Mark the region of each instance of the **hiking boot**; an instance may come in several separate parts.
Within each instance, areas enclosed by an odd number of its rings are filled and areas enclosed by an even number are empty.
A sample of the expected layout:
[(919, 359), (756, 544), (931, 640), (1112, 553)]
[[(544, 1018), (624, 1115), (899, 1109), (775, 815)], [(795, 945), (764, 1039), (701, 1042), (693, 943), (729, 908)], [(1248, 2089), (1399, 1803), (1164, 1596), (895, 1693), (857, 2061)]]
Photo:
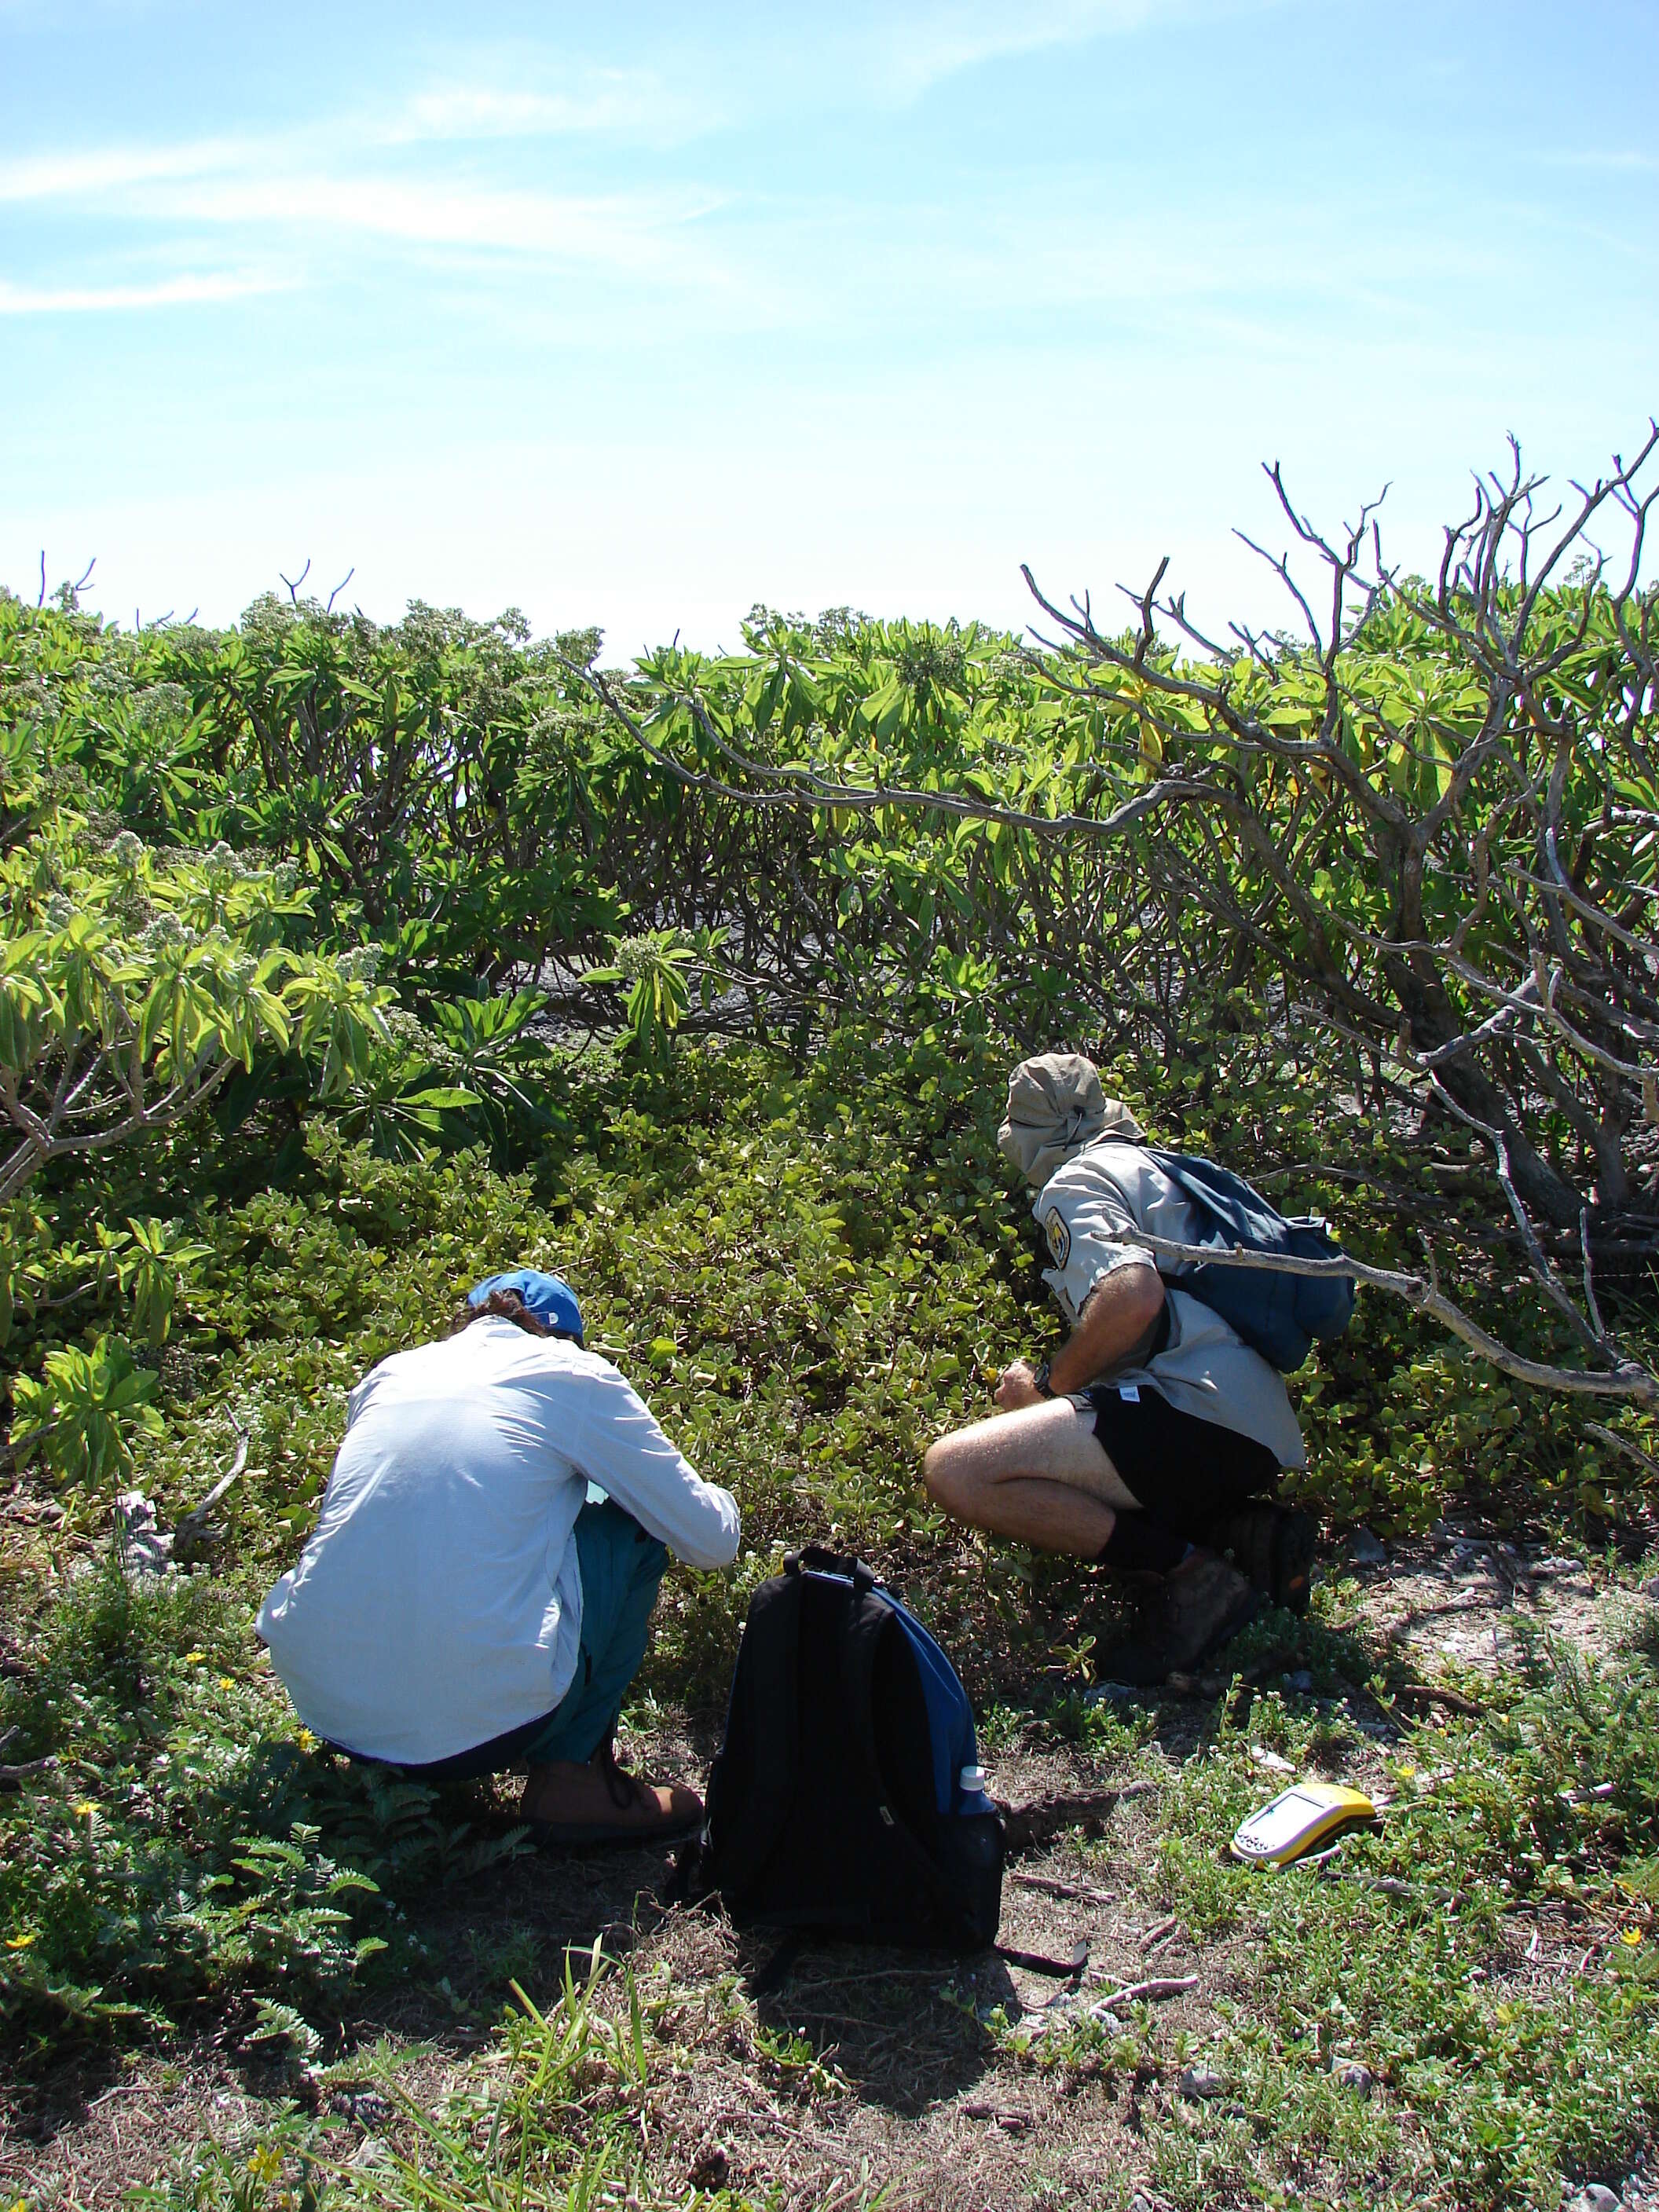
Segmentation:
[(1242, 1573), (1211, 1552), (1194, 1552), (1162, 1579), (1162, 1587), (1148, 1597), (1129, 1638), (1104, 1655), (1102, 1679), (1135, 1686), (1152, 1686), (1173, 1672), (1190, 1670), (1241, 1630), (1261, 1609), (1263, 1596)]
[(587, 1763), (551, 1762), (530, 1767), (519, 1810), (539, 1843), (574, 1846), (626, 1843), (647, 1844), (683, 1836), (701, 1826), (704, 1809), (696, 1794), (681, 1784), (657, 1784), (631, 1774), (617, 1762), (613, 1739), (608, 1737)]
[(1303, 1618), (1309, 1610), (1311, 1567), (1316, 1546), (1317, 1525), (1314, 1516), (1302, 1510), (1261, 1503), (1242, 1510), (1220, 1524), (1214, 1537), (1218, 1549), (1230, 1553), (1236, 1566), (1256, 1589), (1266, 1594), (1273, 1604)]

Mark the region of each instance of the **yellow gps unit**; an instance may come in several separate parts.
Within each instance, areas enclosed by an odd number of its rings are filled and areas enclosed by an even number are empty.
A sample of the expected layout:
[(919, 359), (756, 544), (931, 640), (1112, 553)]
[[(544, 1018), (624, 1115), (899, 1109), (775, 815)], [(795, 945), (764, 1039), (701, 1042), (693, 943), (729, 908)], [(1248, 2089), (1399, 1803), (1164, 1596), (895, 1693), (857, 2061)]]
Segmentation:
[(1344, 1786), (1309, 1781), (1293, 1785), (1248, 1818), (1237, 1831), (1231, 1845), (1232, 1855), (1244, 1863), (1283, 1866), (1351, 1826), (1376, 1820), (1374, 1803), (1361, 1792)]

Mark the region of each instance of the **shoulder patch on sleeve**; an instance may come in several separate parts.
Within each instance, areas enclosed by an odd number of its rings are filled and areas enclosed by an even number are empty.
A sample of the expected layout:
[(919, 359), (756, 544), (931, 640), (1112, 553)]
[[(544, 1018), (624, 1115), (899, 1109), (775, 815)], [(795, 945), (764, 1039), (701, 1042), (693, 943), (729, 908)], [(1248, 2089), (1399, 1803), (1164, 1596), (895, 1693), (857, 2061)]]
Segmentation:
[(1054, 1206), (1049, 1208), (1044, 1217), (1042, 1224), (1050, 1252), (1056, 1267), (1063, 1269), (1067, 1265), (1071, 1247), (1071, 1233), (1059, 1207)]

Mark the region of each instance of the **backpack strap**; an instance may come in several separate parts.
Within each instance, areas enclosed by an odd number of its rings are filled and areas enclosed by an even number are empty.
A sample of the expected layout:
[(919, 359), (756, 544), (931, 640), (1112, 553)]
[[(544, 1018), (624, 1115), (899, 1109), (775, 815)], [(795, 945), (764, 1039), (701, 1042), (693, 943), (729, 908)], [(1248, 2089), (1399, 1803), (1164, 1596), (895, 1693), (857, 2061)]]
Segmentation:
[(739, 1830), (725, 1822), (709, 1874), (724, 1897), (739, 1904), (777, 1845), (791, 1808), (799, 1763), (799, 1649), (800, 1591), (799, 1581), (792, 1578), (768, 1603), (750, 1611), (738, 1659), (748, 1709), (745, 1718), (752, 1745), (765, 1747), (766, 1756), (756, 1761), (743, 1822)]

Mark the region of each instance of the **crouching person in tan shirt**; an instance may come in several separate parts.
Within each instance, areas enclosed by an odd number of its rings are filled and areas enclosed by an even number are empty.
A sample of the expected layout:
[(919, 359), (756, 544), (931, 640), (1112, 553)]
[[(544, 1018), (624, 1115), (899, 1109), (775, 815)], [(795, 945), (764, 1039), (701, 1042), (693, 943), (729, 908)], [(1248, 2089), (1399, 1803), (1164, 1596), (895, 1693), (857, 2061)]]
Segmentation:
[(1305, 1465), (1304, 1443), (1280, 1375), (1210, 1307), (1162, 1279), (1148, 1253), (1125, 1237), (1135, 1229), (1178, 1243), (1199, 1242), (1205, 1228), (1189, 1199), (1142, 1147), (1140, 1128), (1122, 1103), (1105, 1098), (1094, 1064), (1078, 1054), (1041, 1054), (1014, 1069), (999, 1146), (1036, 1192), (1033, 1209), (1053, 1262), (1044, 1275), (1072, 1326), (1066, 1341), (1039, 1366), (1016, 1360), (995, 1387), (1000, 1414), (938, 1439), (927, 1453), (923, 1480), (931, 1496), (955, 1518), (996, 1534), (1109, 1565), (1145, 1579), (1149, 1589), (1134, 1632), (1103, 1662), (1107, 1679), (1147, 1685), (1200, 1662), (1250, 1620), (1266, 1599), (1305, 1611), (1315, 1532), (1311, 1516), (1277, 1506), (1273, 1496), (1281, 1470)]

